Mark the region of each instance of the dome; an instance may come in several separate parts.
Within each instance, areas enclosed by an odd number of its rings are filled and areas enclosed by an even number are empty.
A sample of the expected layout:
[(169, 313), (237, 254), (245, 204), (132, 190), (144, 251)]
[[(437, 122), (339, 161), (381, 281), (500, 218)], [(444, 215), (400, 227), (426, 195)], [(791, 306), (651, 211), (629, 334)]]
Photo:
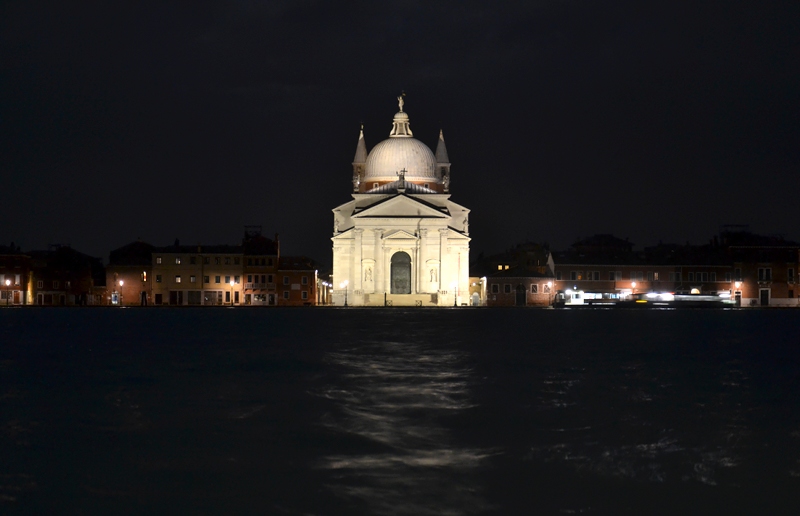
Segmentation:
[(364, 180), (396, 180), (398, 171), (406, 170), (405, 178), (407, 181), (422, 180), (428, 181), (436, 179), (435, 170), (435, 158), (433, 153), (425, 144), (413, 138), (390, 138), (379, 143), (372, 149), (367, 158)]
[(401, 111), (395, 114), (390, 138), (377, 144), (368, 155), (363, 180), (387, 180), (392, 181), (396, 180), (400, 171), (405, 170), (405, 180), (410, 181), (427, 181), (436, 180), (435, 168), (436, 160), (432, 151), (424, 144), (413, 137), (410, 127), (408, 114), (402, 111), (401, 103)]

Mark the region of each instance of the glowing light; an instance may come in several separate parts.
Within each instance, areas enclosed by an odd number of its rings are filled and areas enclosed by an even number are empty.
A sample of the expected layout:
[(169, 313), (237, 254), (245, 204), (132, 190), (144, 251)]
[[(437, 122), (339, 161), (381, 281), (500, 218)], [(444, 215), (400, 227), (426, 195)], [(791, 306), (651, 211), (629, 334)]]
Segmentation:
[(697, 288), (692, 288), (690, 292), (692, 294), (700, 294), (700, 290)]
[(553, 282), (552, 281), (548, 281), (547, 284), (548, 287), (552, 287), (553, 286)]
[(637, 283), (634, 281), (631, 282), (631, 287), (634, 288), (636, 287)]
[(8, 278), (7, 280), (6, 278), (5, 283), (7, 287), (10, 286), (11, 281)]
[(741, 287), (742, 283), (741, 281), (736, 281), (734, 284), (736, 289), (739, 289)]
[(121, 281), (120, 279), (119, 284), (121, 288), (124, 284), (124, 281), (122, 280)]

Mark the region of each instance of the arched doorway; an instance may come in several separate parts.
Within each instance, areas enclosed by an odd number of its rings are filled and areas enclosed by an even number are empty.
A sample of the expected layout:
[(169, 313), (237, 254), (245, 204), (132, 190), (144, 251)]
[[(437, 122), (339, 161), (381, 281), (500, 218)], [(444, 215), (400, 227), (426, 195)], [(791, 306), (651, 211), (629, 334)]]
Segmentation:
[(401, 251), (394, 254), (391, 259), (391, 294), (411, 294), (411, 258), (407, 253)]
[(527, 294), (526, 287), (522, 284), (518, 284), (516, 288), (515, 303), (516, 306), (526, 306)]

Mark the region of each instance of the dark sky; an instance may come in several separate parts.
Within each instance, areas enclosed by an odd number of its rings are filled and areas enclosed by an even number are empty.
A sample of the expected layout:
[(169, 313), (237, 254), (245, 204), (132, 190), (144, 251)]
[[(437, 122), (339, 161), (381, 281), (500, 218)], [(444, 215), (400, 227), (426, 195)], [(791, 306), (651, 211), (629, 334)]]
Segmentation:
[(662, 241), (703, 243), (727, 223), (750, 224), (751, 230), (799, 239), (800, 59), (800, 2), (528, 1), (495, 4), (483, 1), (278, 1), (42, 2), (28, 0), (0, 4), (0, 186), (3, 190), (0, 243), (16, 242), (28, 250), (60, 242), (107, 260), (108, 251), (139, 238), (154, 243), (237, 243), (246, 224), (262, 225), (266, 234), (281, 233), (283, 253), (305, 254), (330, 263), (331, 209), (350, 199), (352, 162), (360, 125), (363, 121), (368, 149), (389, 136), (398, 93), (403, 89), (414, 135), (434, 149), (439, 128), (443, 128), (452, 164), (452, 199), (471, 209), (472, 253), (500, 251), (522, 240), (547, 242), (558, 248), (595, 233), (612, 233), (642, 246)]

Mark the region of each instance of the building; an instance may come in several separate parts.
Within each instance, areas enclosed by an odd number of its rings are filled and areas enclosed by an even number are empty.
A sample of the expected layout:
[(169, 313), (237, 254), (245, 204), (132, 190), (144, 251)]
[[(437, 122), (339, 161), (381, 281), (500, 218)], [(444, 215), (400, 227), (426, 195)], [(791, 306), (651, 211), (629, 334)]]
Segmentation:
[(552, 256), (547, 246), (528, 242), (516, 246), (504, 253), (480, 259), (475, 267), (483, 275), (481, 279), (485, 285), (486, 306), (550, 306), (553, 300), (554, 266)]
[(243, 291), (244, 305), (267, 306), (276, 306), (278, 302), (278, 296), (275, 278), (277, 274), (280, 255), (280, 246), (278, 237), (276, 233), (274, 241), (261, 235), (261, 226), (246, 226), (243, 244), (243, 269), (242, 274), (245, 279)]
[(174, 245), (154, 248), (152, 252), (153, 305), (188, 306), (207, 306), (238, 305), (242, 303), (243, 246), (225, 245), (203, 246), (181, 245), (177, 239)]
[(469, 295), (469, 210), (450, 199), (451, 166), (441, 130), (435, 154), (424, 144), (413, 137), (408, 114), (403, 109), (403, 97), (399, 97), (399, 111), (395, 114), (389, 138), (377, 144), (368, 154), (362, 130), (360, 134), (353, 163), (352, 200), (333, 209), (333, 304), (360, 306), (450, 306), (467, 303)]
[(301, 256), (288, 256), (280, 258), (277, 276), (279, 280), (278, 287), (278, 306), (312, 306), (317, 305), (318, 267), (311, 259)]
[(112, 305), (125, 306), (146, 306), (152, 303), (152, 290), (153, 278), (152, 271), (153, 263), (152, 256), (154, 245), (138, 240), (110, 252), (108, 265), (106, 269), (106, 285), (109, 292), (107, 302)]
[(106, 276), (102, 260), (74, 250), (68, 245), (53, 244), (46, 250), (30, 251), (32, 276), (31, 287), (31, 297), (36, 305), (45, 306), (82, 306), (103, 304)]
[(31, 257), (27, 254), (22, 252), (20, 248), (12, 242), (10, 246), (0, 246), (0, 306), (24, 305), (29, 304), (32, 297), (29, 291), (31, 270)]

